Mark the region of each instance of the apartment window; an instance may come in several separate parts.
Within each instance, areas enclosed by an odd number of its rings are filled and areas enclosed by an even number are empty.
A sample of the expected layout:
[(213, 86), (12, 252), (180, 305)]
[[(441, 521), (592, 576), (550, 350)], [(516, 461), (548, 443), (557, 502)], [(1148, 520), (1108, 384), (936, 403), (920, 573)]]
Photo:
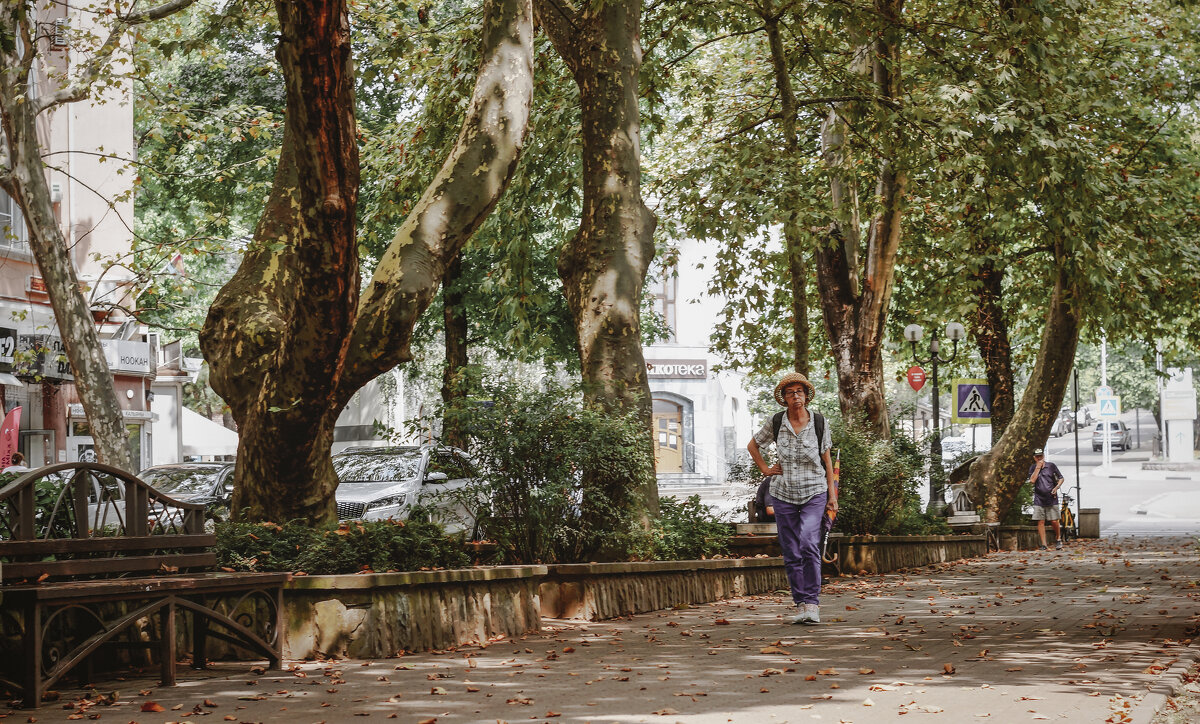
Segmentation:
[(669, 341), (675, 342), (677, 334), (676, 302), (678, 291), (678, 278), (672, 270), (668, 270), (665, 274), (665, 278), (661, 280), (652, 280), (650, 287), (651, 294), (654, 300), (654, 311), (661, 315), (670, 333)]
[(4, 192), (0, 190), (0, 246), (7, 247), (25, 247), (28, 242), (28, 233), (21, 210), (14, 199)]

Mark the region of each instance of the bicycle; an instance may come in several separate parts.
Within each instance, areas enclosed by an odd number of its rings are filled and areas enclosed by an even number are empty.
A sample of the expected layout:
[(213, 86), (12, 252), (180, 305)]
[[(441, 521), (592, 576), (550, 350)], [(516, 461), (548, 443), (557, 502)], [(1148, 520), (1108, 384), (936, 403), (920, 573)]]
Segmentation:
[(1077, 522), (1070, 506), (1074, 499), (1069, 494), (1065, 492), (1061, 494), (1062, 499), (1060, 511), (1059, 525), (1061, 538), (1065, 542), (1073, 538), (1078, 538), (1078, 533)]

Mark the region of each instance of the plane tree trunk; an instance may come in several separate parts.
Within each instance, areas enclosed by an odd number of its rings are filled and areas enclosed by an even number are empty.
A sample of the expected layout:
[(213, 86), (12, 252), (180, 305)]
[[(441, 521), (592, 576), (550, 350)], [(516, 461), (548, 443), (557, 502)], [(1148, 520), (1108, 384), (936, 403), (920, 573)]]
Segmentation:
[(200, 339), (212, 370), (213, 386), (229, 403), (241, 434), (235, 481), (234, 515), (246, 520), (336, 520), (334, 493), (337, 484), (329, 454), (337, 416), (355, 392), (375, 377), (410, 359), (413, 325), (435, 295), (447, 265), (487, 216), (508, 185), (523, 145), (532, 93), (532, 14), (528, 0), (491, 0), (485, 7), (477, 81), (459, 134), (444, 164), (397, 232), (360, 299), (354, 220), (358, 181), (349, 27), (345, 0), (277, 0), (282, 33), (278, 51), (287, 87), (287, 122), (280, 162), (269, 202), (239, 270), (214, 301)]
[(201, 344), (211, 368), (210, 385), (229, 403), (239, 430), (233, 509), (235, 517), (282, 522), (294, 519), (321, 521), (335, 519), (333, 495), (337, 482), (329, 455), (337, 412), (331, 402), (346, 351), (359, 288), (355, 214), (359, 182), (359, 165), (354, 112), (349, 16), (344, 0), (279, 0), (276, 5), (281, 27), (277, 55), (285, 77), (286, 123), (279, 165), (268, 202), (239, 270), (217, 295), (202, 331)]
[[(875, 191), (877, 210), (869, 223), (865, 252), (860, 256), (861, 238), (854, 167), (847, 146), (849, 123), (867, 117), (861, 102), (835, 103), (821, 129), (822, 154), (830, 176), (832, 215), (827, 241), (816, 250), (817, 279), (822, 311), (838, 375), (839, 404), (846, 419), (862, 417), (871, 432), (883, 440), (891, 436), (886, 403), (882, 356), (885, 324), (892, 294), (908, 175), (892, 158), (878, 158)], [(899, 34), (896, 30), (904, 0), (875, 0), (875, 16), (886, 25), (858, 49), (851, 63), (851, 73), (869, 77), (878, 104), (897, 106), (902, 97)], [(881, 146), (894, 151), (902, 145), (900, 125), (892, 125), (887, 132), (894, 136)]]
[[(810, 350), (807, 287), (808, 268), (805, 262), (806, 251), (803, 233), (796, 219), (798, 201), (793, 193), (797, 181), (787, 178), (781, 200), (783, 215), (783, 235), (788, 264), (792, 303), (793, 360), (794, 370), (808, 376), (810, 372)], [(779, 17), (772, 6), (766, 6), (763, 19), (768, 37), (776, 88), (780, 98), (781, 127), (785, 144), (787, 169), (796, 169), (799, 165), (800, 144), (796, 126), (798, 105), (787, 62), (779, 26)]]
[(989, 451), (976, 460), (971, 466), (968, 480), (968, 495), (985, 508), (987, 522), (999, 522), (1012, 506), (1022, 485), (1026, 482), (1033, 449), (1043, 446), (1058, 415), (1072, 369), (1080, 331), (1081, 300), (1069, 273), (1067, 260), (1061, 243), (1056, 245), (1055, 279), (1038, 357), (1022, 399), (1004, 433)]
[[(578, 230), (561, 251), (557, 267), (576, 329), (586, 401), (614, 414), (635, 414), (644, 424), (646, 451), (652, 448), (650, 391), (641, 343), (640, 306), (645, 276), (654, 253), (652, 235), (657, 221), (642, 200), (641, 187), (638, 79), (642, 56), (640, 41), (641, 0), (617, 0), (585, 4), (576, 9), (564, 0), (538, 0), (538, 17), (553, 45), (574, 76), (580, 94), (582, 133), (582, 216)], [(617, 506), (627, 501), (636, 507), (643, 522), (658, 510), (657, 482), (651, 465), (637, 481), (605, 481), (586, 472), (585, 489), (596, 490)], [(601, 507), (585, 502), (585, 508), (596, 516)], [(603, 530), (604, 520), (592, 519), (590, 525)]]

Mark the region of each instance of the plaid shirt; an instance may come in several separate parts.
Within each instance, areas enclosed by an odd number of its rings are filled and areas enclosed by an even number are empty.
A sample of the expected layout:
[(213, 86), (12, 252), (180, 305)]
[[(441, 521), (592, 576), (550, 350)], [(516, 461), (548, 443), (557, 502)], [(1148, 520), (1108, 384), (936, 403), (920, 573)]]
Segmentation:
[(772, 478), (769, 492), (772, 497), (796, 505), (802, 504), (816, 496), (828, 491), (827, 477), (820, 456), (831, 449), (831, 441), (828, 420), (825, 427), (823, 437), (818, 446), (811, 410), (808, 423), (796, 434), (786, 413), (780, 427), (778, 441), (773, 438), (772, 424), (770, 418), (754, 438), (760, 448), (775, 442), (783, 474)]

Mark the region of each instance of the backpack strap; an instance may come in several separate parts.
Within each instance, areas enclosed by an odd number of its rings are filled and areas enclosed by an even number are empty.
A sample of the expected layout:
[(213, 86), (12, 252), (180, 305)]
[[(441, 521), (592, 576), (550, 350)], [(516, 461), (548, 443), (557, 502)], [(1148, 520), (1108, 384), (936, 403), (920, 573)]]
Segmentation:
[[(818, 443), (818, 450), (820, 454), (820, 446), (823, 441), (826, 422), (824, 417), (819, 413), (812, 411), (813, 423)], [(772, 417), (772, 424), (773, 436), (777, 443), (783, 419), (786, 410), (779, 412)], [(822, 468), (826, 467), (823, 455), (820, 459)]]

